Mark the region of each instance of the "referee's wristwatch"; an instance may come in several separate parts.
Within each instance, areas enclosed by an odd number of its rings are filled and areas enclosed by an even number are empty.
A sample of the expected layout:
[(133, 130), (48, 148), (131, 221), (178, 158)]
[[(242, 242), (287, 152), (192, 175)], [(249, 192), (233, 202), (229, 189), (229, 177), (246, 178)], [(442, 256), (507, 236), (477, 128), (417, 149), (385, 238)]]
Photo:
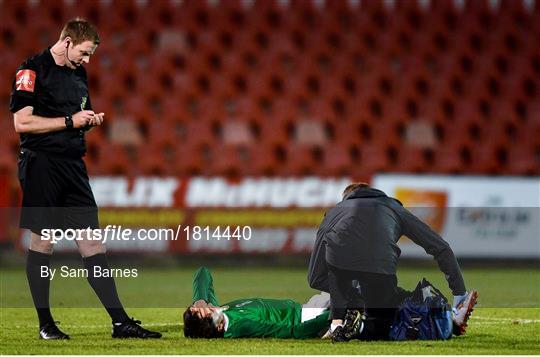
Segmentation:
[(73, 129), (74, 126), (73, 125), (72, 115), (70, 114), (69, 114), (65, 116), (65, 124), (67, 129)]

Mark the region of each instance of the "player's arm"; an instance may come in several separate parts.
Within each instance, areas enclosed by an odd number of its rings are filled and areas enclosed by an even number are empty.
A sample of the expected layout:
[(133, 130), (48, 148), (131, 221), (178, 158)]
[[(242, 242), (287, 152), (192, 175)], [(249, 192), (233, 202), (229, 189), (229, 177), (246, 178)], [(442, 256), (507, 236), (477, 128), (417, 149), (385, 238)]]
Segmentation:
[(465, 294), (466, 290), (464, 280), (458, 263), (452, 250), (447, 242), (427, 225), (406, 209), (402, 208), (400, 211), (400, 217), (402, 224), (404, 234), (421, 247), (429, 254), (433, 256), (437, 262), (440, 270), (444, 273), (449, 286), (454, 296)]
[[(33, 107), (27, 106), (14, 113), (14, 126), (17, 133), (39, 134), (58, 131), (66, 129), (66, 121), (64, 117), (50, 118), (41, 117), (33, 114)], [(74, 128), (80, 128), (86, 126), (95, 116), (93, 111), (84, 110), (73, 115), (72, 118)]]
[(199, 302), (201, 300), (214, 306), (219, 306), (218, 300), (214, 290), (213, 283), (213, 279), (211, 274), (209, 270), (204, 267), (200, 267), (196, 272), (193, 279), (193, 298), (192, 300), (194, 304)]

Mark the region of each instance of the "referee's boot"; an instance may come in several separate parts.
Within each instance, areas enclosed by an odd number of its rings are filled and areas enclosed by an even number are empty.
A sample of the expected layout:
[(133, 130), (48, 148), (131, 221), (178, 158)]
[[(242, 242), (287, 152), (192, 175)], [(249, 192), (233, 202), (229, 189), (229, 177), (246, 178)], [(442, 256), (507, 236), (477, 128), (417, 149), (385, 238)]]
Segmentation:
[(150, 331), (140, 326), (141, 321), (132, 319), (121, 323), (113, 323), (112, 336), (114, 338), (140, 338), (144, 339), (151, 338), (161, 338), (162, 334), (158, 332)]
[(49, 340), (51, 340), (70, 339), (69, 335), (66, 334), (59, 329), (56, 324), (58, 322), (50, 322), (40, 327), (39, 336), (40, 339)]

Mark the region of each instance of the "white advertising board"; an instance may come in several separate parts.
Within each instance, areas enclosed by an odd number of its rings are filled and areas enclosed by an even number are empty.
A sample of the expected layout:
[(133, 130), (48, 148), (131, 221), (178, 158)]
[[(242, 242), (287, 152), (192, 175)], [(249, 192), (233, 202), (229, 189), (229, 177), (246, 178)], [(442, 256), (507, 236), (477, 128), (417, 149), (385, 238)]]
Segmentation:
[[(372, 182), (373, 187), (377, 188), (398, 199), (442, 235), (450, 244), (457, 257), (520, 258), (540, 258), (540, 178), (446, 176), (432, 175), (376, 175)], [(402, 239), (399, 244), (404, 257), (419, 257), (427, 255), (422, 249), (406, 239)]]

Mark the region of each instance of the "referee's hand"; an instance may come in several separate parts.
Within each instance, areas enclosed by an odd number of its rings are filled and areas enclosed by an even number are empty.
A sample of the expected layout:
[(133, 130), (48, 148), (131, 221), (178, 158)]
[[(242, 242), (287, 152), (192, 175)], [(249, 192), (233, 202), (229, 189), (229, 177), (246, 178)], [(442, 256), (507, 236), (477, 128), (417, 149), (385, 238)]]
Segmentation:
[(91, 126), (98, 126), (102, 124), (104, 119), (104, 115), (106, 115), (102, 112), (103, 113), (94, 113), (94, 115), (92, 119), (91, 118), (88, 124)]
[(89, 110), (84, 110), (79, 112), (78, 112), (72, 116), (73, 123), (73, 127), (76, 128), (81, 128), (90, 125), (90, 121), (94, 118), (95, 114), (93, 111)]

